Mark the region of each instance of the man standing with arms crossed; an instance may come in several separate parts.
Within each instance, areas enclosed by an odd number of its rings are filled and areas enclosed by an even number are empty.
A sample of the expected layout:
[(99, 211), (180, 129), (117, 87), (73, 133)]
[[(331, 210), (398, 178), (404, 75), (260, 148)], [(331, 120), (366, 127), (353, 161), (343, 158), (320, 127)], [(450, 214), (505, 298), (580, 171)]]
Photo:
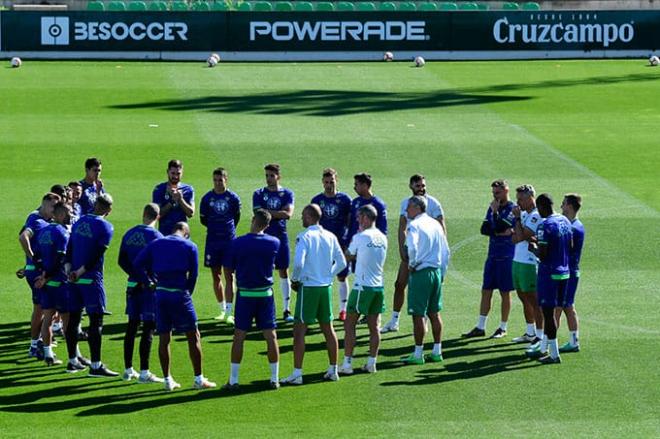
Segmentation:
[(511, 303), (510, 291), (513, 290), (512, 271), (512, 261), (514, 253), (514, 247), (511, 237), (513, 233), (514, 219), (512, 211), (514, 203), (509, 200), (509, 190), (508, 183), (503, 179), (493, 181), (491, 185), (493, 198), (481, 227), (481, 234), (489, 237), (489, 243), (488, 254), (484, 268), (479, 318), (476, 327), (461, 336), (468, 338), (485, 336), (486, 322), (491, 306), (493, 291), (499, 289), (501, 297), (501, 318), (500, 325), (491, 337), (498, 339), (506, 335), (508, 317), (510, 313)]
[(221, 283), (223, 257), (229, 250), (231, 243), (235, 236), (236, 230), (240, 217), (241, 201), (237, 194), (229, 190), (227, 186), (228, 176), (227, 171), (223, 168), (218, 168), (213, 171), (213, 189), (204, 195), (200, 203), (200, 221), (207, 229), (204, 265), (211, 268), (213, 287), (217, 301), (220, 307), (220, 314), (214, 319), (224, 320), (229, 324), (233, 324), (232, 309), (233, 297), (227, 281), (225, 283), (226, 290)]
[[(323, 169), (322, 180), (324, 191), (312, 198), (311, 203), (319, 205), (322, 211), (322, 216), (319, 224), (325, 229), (333, 233), (338, 239), (343, 250), (345, 250), (348, 244), (345, 240), (348, 226), (350, 222), (351, 200), (347, 194), (337, 191), (337, 172), (331, 168)], [(340, 303), (339, 320), (343, 322), (346, 318), (346, 312), (348, 293), (348, 267), (337, 275), (337, 279), (339, 284), (339, 293)]]
[(294, 372), (280, 383), (298, 385), (303, 383), (302, 367), (305, 350), (305, 335), (309, 325), (318, 321), (325, 338), (329, 357), (329, 367), (323, 378), (329, 381), (335, 381), (339, 379), (337, 371), (338, 343), (332, 324), (332, 282), (334, 277), (346, 267), (346, 261), (336, 237), (318, 225), (322, 214), (318, 205), (310, 204), (304, 208), (302, 216), (303, 227), (307, 228), (297, 236), (292, 282), (292, 287), (298, 292), (295, 311), (294, 340)]
[[(142, 223), (128, 230), (123, 237), (120, 248), (118, 262), (120, 266), (128, 276), (126, 295), (126, 313), (128, 317), (128, 323), (124, 341), (124, 362), (125, 370), (122, 376), (122, 380), (129, 381), (137, 378), (137, 383), (162, 383), (163, 379), (157, 377), (149, 371), (149, 359), (155, 327), (155, 300), (154, 293), (149, 289), (148, 279), (134, 268), (134, 262), (140, 252), (150, 243), (164, 236), (154, 228), (159, 216), (159, 208), (157, 204), (151, 203), (145, 206), (143, 212)], [(142, 321), (142, 333), (139, 346), (140, 370), (139, 375), (132, 367), (135, 336)]]
[(101, 161), (96, 158), (88, 158), (85, 162), (85, 177), (79, 182), (81, 186), (81, 194), (78, 202), (80, 206), (80, 216), (92, 213), (94, 208), (97, 197), (105, 192), (103, 183), (101, 179), (102, 166)]
[(279, 164), (272, 163), (265, 166), (266, 187), (256, 190), (253, 194), (253, 210), (264, 209), (270, 213), (272, 219), (264, 233), (274, 236), (280, 240), (280, 246), (275, 261), (275, 268), (279, 271), (281, 293), (283, 300), (283, 320), (291, 323), (294, 319), (290, 311), (290, 296), (291, 286), (288, 274), (288, 269), (290, 260), (287, 228), (286, 224), (293, 214), (294, 208), (294, 193), (289, 189), (279, 186), (281, 177)]
[[(381, 330), (382, 334), (392, 331), (396, 332), (399, 328), (399, 321), (400, 311), (403, 306), (405, 295), (405, 290), (408, 280), (408, 265), (407, 256), (405, 248), (405, 232), (408, 222), (406, 210), (409, 200), (409, 196), (401, 201), (398, 234), (399, 253), (401, 259), (395, 283), (395, 287), (393, 301), (393, 310), (391, 319), (385, 324)], [(444, 231), (446, 238), (446, 229), (443, 210), (439, 201), (430, 195), (427, 194), (425, 177), (419, 174), (416, 174), (410, 177), (409, 186), (413, 195), (423, 196), (427, 201), (427, 214), (438, 221), (441, 225)]]
[(159, 356), (164, 378), (164, 386), (166, 390), (171, 391), (181, 386), (170, 375), (170, 344), (172, 329), (186, 334), (188, 342), (189, 354), (195, 375), (193, 389), (206, 389), (216, 387), (215, 383), (211, 382), (204, 377), (202, 371), (202, 352), (200, 336), (197, 326), (197, 317), (191, 297), (195, 288), (198, 272), (198, 255), (197, 246), (189, 240), (190, 234), (188, 223), (179, 222), (174, 225), (172, 234), (164, 238), (155, 240), (139, 253), (134, 263), (135, 269), (144, 276), (149, 275), (155, 281), (157, 331), (159, 335)]
[(361, 369), (369, 373), (376, 373), (376, 364), (380, 341), (379, 322), (380, 315), (384, 310), (384, 293), (383, 270), (387, 252), (387, 237), (375, 227), (377, 216), (376, 209), (369, 204), (360, 208), (358, 214), (360, 225), (360, 232), (354, 235), (347, 252), (349, 260), (356, 260), (356, 270), (354, 280), (354, 286), (349, 296), (348, 315), (344, 324), (345, 332), (344, 348), (345, 352), (343, 364), (340, 368), (338, 373), (349, 375), (353, 373), (352, 360), (356, 339), (356, 325), (360, 315), (366, 315), (370, 336), (369, 358), (366, 364)]
[(526, 332), (521, 336), (511, 340), (516, 343), (536, 343), (543, 337), (543, 315), (537, 303), (536, 283), (537, 275), (537, 257), (528, 249), (529, 243), (536, 234), (538, 226), (542, 223), (542, 219), (536, 208), (535, 197), (535, 191), (532, 185), (525, 184), (516, 188), (517, 205), (512, 210), (515, 219), (512, 241), (515, 245), (514, 257), (512, 264), (512, 280), (523, 306), (524, 317), (527, 325)]
[[(440, 314), (442, 307), (442, 279), (449, 260), (443, 259), (443, 255), (448, 255), (448, 249), (444, 248), (447, 242), (442, 228), (438, 221), (430, 217), (426, 212), (427, 205), (424, 197), (416, 195), (408, 199), (407, 214), (409, 220), (406, 235), (406, 244), (409, 266), (408, 295), (408, 313), (412, 316), (415, 347), (413, 353), (401, 360), (406, 364), (423, 364), (427, 361), (432, 362), (443, 362), (441, 345), (442, 327), (442, 320)], [(432, 353), (426, 356), (423, 355), (423, 342), (425, 331), (424, 316), (430, 320), (434, 342)]]
[(170, 160), (168, 163), (167, 173), (168, 181), (160, 184), (155, 187), (152, 194), (152, 202), (158, 204), (160, 208), (159, 231), (166, 236), (173, 233), (173, 226), (179, 222), (185, 222), (194, 215), (194, 187), (181, 182), (183, 171), (183, 166), (181, 160)]
[(234, 240), (224, 263), (227, 280), (227, 291), (233, 293), (233, 274), (236, 273), (237, 284), (235, 328), (231, 354), (230, 380), (222, 388), (233, 391), (238, 389), (240, 364), (243, 356), (243, 347), (247, 332), (251, 330), (253, 320), (256, 320), (256, 327), (262, 331), (267, 344), (267, 354), (271, 372), (270, 386), (273, 390), (279, 388), (279, 350), (276, 333), (276, 312), (273, 294), (273, 266), (280, 244), (279, 239), (263, 233), (270, 221), (270, 215), (266, 210), (258, 209), (254, 212), (249, 233)]

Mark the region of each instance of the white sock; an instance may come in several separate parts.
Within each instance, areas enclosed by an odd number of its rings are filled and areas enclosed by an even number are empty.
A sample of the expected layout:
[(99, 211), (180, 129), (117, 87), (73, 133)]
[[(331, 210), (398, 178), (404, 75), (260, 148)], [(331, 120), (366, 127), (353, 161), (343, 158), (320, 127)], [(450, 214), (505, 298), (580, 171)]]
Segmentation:
[(578, 336), (578, 331), (570, 331), (570, 342), (572, 346), (576, 346), (579, 345)]
[(126, 374), (133, 374), (134, 372), (134, 371), (133, 367), (128, 367), (130, 368), (126, 368), (125, 371)]
[(550, 353), (550, 356), (554, 359), (559, 358), (558, 343), (557, 339), (553, 339), (547, 341)]
[(221, 313), (225, 311), (226, 306), (226, 302), (224, 301), (220, 301), (222, 302), (219, 302), (220, 311)]
[(377, 361), (377, 357), (373, 357), (369, 356), (367, 361), (367, 365), (370, 366), (375, 365)]
[(140, 377), (143, 378), (143, 379), (148, 377), (150, 373), (151, 372), (147, 369), (148, 370), (141, 370), (140, 373)]
[(201, 383), (204, 379), (203, 374), (199, 374), (201, 375), (196, 375), (194, 378), (195, 383)]
[(283, 306), (285, 311), (290, 311), (290, 304), (289, 306), (290, 300), (290, 281), (289, 277), (284, 279), (280, 279), (280, 284), (281, 292), (283, 300)]
[(337, 367), (336, 363), (335, 365), (330, 364), (327, 370), (328, 373), (333, 374), (337, 374)]
[(541, 341), (540, 347), (540, 351), (543, 353), (547, 352), (548, 348), (548, 340), (547, 335), (544, 334)]
[(539, 340), (543, 339), (543, 329), (536, 328), (535, 331), (535, 335)]
[(442, 344), (440, 343), (434, 343), (433, 346), (432, 354), (435, 355), (440, 355), (442, 354), (441, 350), (442, 348)]
[(53, 358), (53, 355), (52, 348), (49, 344), (48, 346), (44, 346), (44, 356), (48, 358)]
[(227, 316), (230, 316), (232, 313), (233, 309), (233, 305), (231, 302), (227, 302), (225, 306), (225, 312)]
[(535, 327), (533, 323), (531, 324), (527, 324), (526, 335), (534, 336), (535, 332)]
[(349, 281), (346, 280), (339, 282), (339, 289), (340, 307), (340, 311), (344, 311), (345, 312), (347, 308), (348, 286), (348, 282)]
[(75, 358), (71, 358), (68, 360), (68, 364), (69, 363), (73, 365), (78, 365), (80, 364), (77, 358), (78, 357), (73, 357)]
[(391, 320), (394, 322), (398, 323), (399, 321), (399, 312), (393, 311)]
[(292, 375), (296, 377), (301, 376), (303, 375), (303, 371), (302, 369), (294, 368), (293, 373)]
[(499, 328), (503, 331), (506, 331), (507, 329), (507, 322), (505, 321), (501, 321), (500, 324)]
[(485, 330), (486, 326), (486, 323), (488, 316), (482, 315), (480, 315), (476, 327), (481, 330)]
[(91, 368), (96, 369), (100, 368), (102, 364), (99, 360), (98, 362), (92, 362), (91, 364)]
[(352, 366), (352, 357), (348, 356), (345, 356), (343, 362), (343, 366), (346, 368), (348, 368)]
[(30, 346), (35, 348), (39, 345), (38, 344), (39, 339), (32, 339), (31, 341), (31, 345)]
[(169, 383), (174, 382), (174, 381), (171, 375), (167, 375), (169, 376), (164, 377), (164, 381), (165, 383)]
[(232, 361), (230, 369), (230, 373), (229, 384), (238, 384), (239, 380), (239, 373), (240, 363), (233, 363)]
[(423, 345), (415, 345), (414, 352), (414, 357), (417, 358), (422, 358), (423, 354)]
[(279, 382), (279, 362), (275, 362), (273, 363), (269, 363), (271, 373), (271, 377), (270, 380), (275, 383)]

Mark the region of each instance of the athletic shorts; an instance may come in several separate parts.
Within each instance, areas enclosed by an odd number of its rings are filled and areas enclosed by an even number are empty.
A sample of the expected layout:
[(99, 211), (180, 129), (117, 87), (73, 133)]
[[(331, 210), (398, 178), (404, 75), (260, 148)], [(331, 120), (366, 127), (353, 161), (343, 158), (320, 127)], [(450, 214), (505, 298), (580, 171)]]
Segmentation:
[(25, 278), (27, 283), (31, 290), (32, 302), (35, 306), (40, 304), (40, 296), (39, 289), (35, 288), (34, 283), (39, 274), (36, 269), (27, 269), (26, 267), (25, 272)]
[(537, 295), (538, 305), (543, 308), (560, 306), (564, 301), (568, 279), (554, 279), (549, 275), (539, 273), (537, 281)]
[(133, 286), (128, 286), (126, 292), (126, 307), (125, 312), (129, 319), (129, 320), (150, 321), (155, 321), (155, 296), (154, 292), (144, 287), (140, 284)]
[(254, 321), (258, 330), (276, 329), (276, 314), (275, 303), (272, 289), (265, 291), (239, 290), (236, 298), (235, 311), (235, 328), (246, 332), (252, 330), (252, 322)]
[(365, 315), (376, 315), (385, 311), (384, 298), (384, 287), (372, 287), (355, 285), (349, 295), (347, 307), (347, 312)]
[(442, 298), (442, 276), (439, 268), (426, 268), (421, 270), (410, 273), (408, 281), (408, 314), (414, 316), (423, 316), (441, 311), (443, 307)]
[(329, 323), (333, 321), (332, 304), (332, 286), (315, 287), (307, 286), (301, 286), (300, 290), (297, 295), (294, 315), (297, 322), (301, 322), (308, 325), (316, 322), (323, 323)]
[(536, 264), (527, 264), (514, 261), (512, 263), (512, 276), (513, 284), (516, 290), (526, 293), (531, 293), (536, 292), (537, 270)]
[(205, 248), (204, 267), (222, 267), (224, 263), (231, 245), (231, 240), (211, 240), (207, 239), (206, 242)]
[(78, 285), (66, 283), (63, 283), (57, 290), (58, 299), (57, 300), (57, 311), (61, 313), (81, 312), (83, 308), (83, 303), (82, 294)]
[(196, 330), (197, 326), (197, 318), (191, 296), (187, 291), (179, 291), (173, 292), (156, 289), (155, 294), (155, 301), (156, 327), (159, 334), (171, 332), (173, 330), (180, 333), (185, 333)]
[(94, 272), (91, 277), (85, 277), (78, 279), (75, 283), (82, 297), (82, 301), (87, 313), (90, 314), (97, 313), (102, 314), (106, 307), (106, 299), (103, 281), (103, 274), (99, 272)]
[(290, 262), (290, 252), (289, 247), (288, 236), (286, 233), (282, 235), (273, 235), (280, 240), (280, 246), (274, 262), (275, 269), (288, 269)]
[(512, 258), (505, 258), (499, 259), (488, 257), (485, 262), (484, 268), (482, 290), (493, 290), (497, 289), (501, 292), (505, 292), (513, 290), (512, 269)]
[(571, 273), (567, 283), (566, 292), (563, 302), (559, 305), (562, 307), (569, 307), (574, 305), (576, 292), (577, 290), (580, 275), (578, 271), (577, 273)]

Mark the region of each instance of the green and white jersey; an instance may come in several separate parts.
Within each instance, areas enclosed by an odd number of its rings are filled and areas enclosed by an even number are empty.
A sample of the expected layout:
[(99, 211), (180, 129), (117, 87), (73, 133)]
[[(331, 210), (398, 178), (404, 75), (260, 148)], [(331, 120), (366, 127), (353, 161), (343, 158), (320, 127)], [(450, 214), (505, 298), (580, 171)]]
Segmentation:
[[(528, 241), (523, 241), (516, 244), (513, 261), (526, 264), (537, 264), (537, 259), (535, 255), (528, 250)], [(521, 225), (523, 229), (527, 228), (533, 232), (533, 236), (535, 236), (539, 226), (543, 221), (537, 209), (535, 209), (529, 213), (525, 211), (521, 212)]]

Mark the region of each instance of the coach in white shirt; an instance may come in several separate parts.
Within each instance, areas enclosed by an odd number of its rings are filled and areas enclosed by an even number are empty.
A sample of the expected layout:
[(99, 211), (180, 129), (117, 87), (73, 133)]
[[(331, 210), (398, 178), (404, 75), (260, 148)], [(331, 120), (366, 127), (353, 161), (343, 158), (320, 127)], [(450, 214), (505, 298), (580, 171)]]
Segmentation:
[[(426, 214), (427, 201), (424, 197), (416, 195), (409, 199), (406, 211), (409, 221), (406, 233), (406, 245), (410, 274), (408, 284), (408, 313), (413, 317), (413, 322), (415, 346), (414, 353), (401, 359), (407, 364), (424, 364), (425, 361), (442, 362), (441, 343), (442, 321), (439, 313), (442, 308), (442, 279), (447, 266), (449, 253), (446, 238), (442, 227), (439, 222)], [(429, 355), (423, 356), (423, 341), (425, 333), (424, 316), (428, 316), (431, 323), (434, 341), (433, 352)]]
[(280, 383), (298, 385), (302, 384), (302, 367), (305, 350), (305, 335), (309, 324), (318, 322), (325, 337), (330, 365), (324, 376), (324, 380), (338, 381), (337, 369), (338, 343), (332, 324), (332, 283), (335, 276), (347, 266), (346, 261), (338, 241), (334, 234), (324, 229), (319, 224), (322, 212), (317, 204), (309, 204), (302, 211), (302, 223), (306, 230), (300, 233), (296, 239), (296, 246), (292, 282), (292, 288), (298, 292), (295, 309), (294, 338), (294, 372)]

